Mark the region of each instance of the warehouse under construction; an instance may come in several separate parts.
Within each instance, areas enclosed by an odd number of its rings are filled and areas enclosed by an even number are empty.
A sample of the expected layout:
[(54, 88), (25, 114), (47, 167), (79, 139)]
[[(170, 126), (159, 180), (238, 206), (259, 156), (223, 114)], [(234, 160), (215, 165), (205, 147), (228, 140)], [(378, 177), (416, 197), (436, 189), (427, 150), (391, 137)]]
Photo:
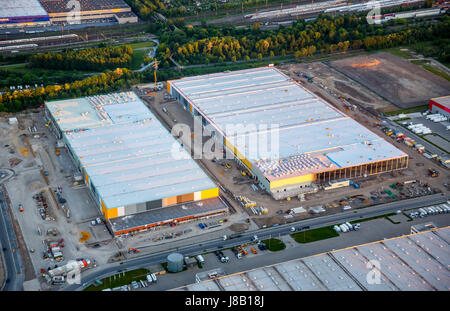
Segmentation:
[(274, 67), (267, 67), (184, 78), (167, 82), (168, 92), (181, 103), (186, 110), (201, 118), (203, 125), (214, 128), (212, 132), (217, 141), (233, 153), (236, 161), (251, 172), (253, 178), (277, 200), (313, 191), (317, 185), (334, 180), (363, 177), (407, 168), (409, 156), (363, 126)]
[[(116, 236), (169, 223), (173, 224), (228, 212), (228, 208), (219, 197), (219, 189), (167, 130), (133, 92), (124, 92), (104, 95), (50, 102), (46, 103), (45, 116), (47, 124), (52, 132), (63, 142), (76, 167), (83, 176), (92, 196), (107, 221), (109, 227)], [(174, 159), (172, 153), (175, 148), (180, 156)]]

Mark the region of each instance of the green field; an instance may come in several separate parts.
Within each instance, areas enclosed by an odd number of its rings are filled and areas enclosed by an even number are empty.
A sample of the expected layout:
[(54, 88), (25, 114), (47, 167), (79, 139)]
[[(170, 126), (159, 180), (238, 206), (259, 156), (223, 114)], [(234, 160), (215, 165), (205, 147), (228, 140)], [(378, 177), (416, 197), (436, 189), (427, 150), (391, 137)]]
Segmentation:
[(130, 271), (124, 273), (120, 273), (116, 275), (116, 279), (114, 276), (108, 277), (102, 280), (102, 284), (97, 286), (91, 285), (83, 290), (88, 291), (100, 291), (104, 289), (111, 288), (111, 289), (117, 287), (130, 284), (133, 281), (146, 280), (146, 276), (150, 271), (147, 269), (138, 269)]
[(443, 72), (438, 70), (435, 68), (428, 65), (423, 65), (424, 68), (429, 71), (447, 80), (448, 81), (450, 81), (450, 76)]
[(416, 112), (420, 112), (424, 111), (428, 109), (428, 105), (421, 105), (423, 106), (411, 107), (413, 108), (402, 109), (394, 111), (389, 112), (385, 112), (384, 115), (389, 116), (394, 116), (400, 114), (406, 114)]
[[(134, 42), (127, 45), (130, 45), (133, 49), (134, 50), (140, 48), (147, 48), (154, 47), (156, 44), (152, 41), (143, 41), (141, 42)], [(122, 43), (121, 45), (123, 45)]]
[(271, 239), (263, 240), (262, 242), (267, 246), (268, 250), (275, 252), (276, 251), (280, 251), (285, 249), (286, 247), (285, 243), (278, 239), (272, 238)]
[(135, 70), (140, 68), (144, 61), (146, 55), (146, 51), (144, 50), (134, 50), (132, 58), (131, 67), (130, 69)]
[(339, 234), (330, 226), (327, 227), (319, 228), (301, 232), (291, 234), (291, 237), (298, 243), (303, 243), (301, 244), (313, 242), (330, 238), (339, 236)]

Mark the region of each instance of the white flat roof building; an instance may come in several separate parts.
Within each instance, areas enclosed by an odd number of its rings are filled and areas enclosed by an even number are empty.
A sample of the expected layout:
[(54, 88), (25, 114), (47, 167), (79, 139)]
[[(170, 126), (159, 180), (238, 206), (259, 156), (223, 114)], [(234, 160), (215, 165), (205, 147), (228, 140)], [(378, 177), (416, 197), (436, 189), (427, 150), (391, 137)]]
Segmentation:
[(0, 0), (0, 18), (26, 17), (49, 16), (41, 4), (38, 0), (13, 0), (15, 1), (7, 0)]
[[(236, 157), (264, 183), (273, 190), (291, 185), (318, 180), (327, 180), (345, 177), (354, 177), (407, 167), (407, 154), (398, 149), (325, 101), (274, 67), (259, 68), (184, 78), (178, 80), (168, 81), (168, 89), (171, 95), (178, 99), (195, 116), (202, 116), (204, 125), (210, 124), (217, 131), (216, 135), (223, 138), (223, 144), (235, 152)], [(241, 125), (238, 129), (234, 125)]]
[(107, 219), (124, 216), (185, 202), (197, 201), (218, 196), (218, 188), (138, 97), (133, 91), (51, 102), (46, 103), (47, 117), (57, 126), (52, 129), (58, 132), (83, 175), (85, 180)]

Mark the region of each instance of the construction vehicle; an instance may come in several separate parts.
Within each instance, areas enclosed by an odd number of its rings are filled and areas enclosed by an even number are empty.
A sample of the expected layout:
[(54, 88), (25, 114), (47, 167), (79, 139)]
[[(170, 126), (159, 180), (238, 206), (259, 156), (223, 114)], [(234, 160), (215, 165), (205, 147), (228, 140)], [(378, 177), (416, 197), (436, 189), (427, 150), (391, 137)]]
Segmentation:
[(439, 176), (439, 172), (436, 170), (432, 168), (429, 168), (428, 170), (429, 176), (435, 178), (433, 177), (437, 177)]
[(243, 256), (248, 255), (248, 252), (240, 246), (237, 246), (236, 248), (239, 253)]
[(91, 263), (90, 259), (86, 258), (84, 259), (79, 259), (76, 261), (69, 261), (66, 265), (52, 269), (47, 272), (50, 277), (60, 276), (64, 276), (68, 274), (70, 272), (76, 270), (81, 271), (91, 266), (92, 263)]
[(120, 251), (116, 253), (111, 257), (111, 262), (113, 262), (120, 261), (122, 256), (123, 256), (121, 251)]

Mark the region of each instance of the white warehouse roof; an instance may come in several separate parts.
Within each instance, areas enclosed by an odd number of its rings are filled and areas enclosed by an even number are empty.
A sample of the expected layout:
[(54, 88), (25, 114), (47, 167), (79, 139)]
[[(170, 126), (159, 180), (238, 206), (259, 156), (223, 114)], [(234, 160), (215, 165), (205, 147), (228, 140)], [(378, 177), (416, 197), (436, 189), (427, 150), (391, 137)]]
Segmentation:
[[(352, 166), (407, 156), (407, 155), (293, 80), (274, 67), (252, 69), (193, 77), (170, 81), (171, 88), (175, 89), (230, 142), (244, 157), (261, 170), (268, 179), (272, 180)], [(259, 143), (267, 141), (268, 149), (274, 152), (264, 154), (257, 148), (252, 148), (254, 140)], [(241, 125), (241, 128), (230, 127), (230, 125)]]
[(13, 0), (15, 1), (7, 0), (0, 0), (0, 18), (19, 17), (45, 16), (47, 16), (47, 13), (38, 0)]
[[(190, 156), (156, 118), (153, 114), (133, 92), (128, 92), (51, 102), (45, 103), (62, 131), (66, 142), (71, 148), (107, 208), (113, 208), (146, 202), (209, 189), (217, 187)], [(177, 150), (176, 159), (172, 154), (172, 150)]]
[[(249, 291), (308, 291), (312, 290), (329, 291), (359, 291), (363, 290), (374, 291), (450, 291), (450, 276), (448, 269), (450, 262), (449, 241), (450, 227), (385, 240), (284, 262), (247, 271), (236, 273), (200, 283), (179, 287), (174, 290), (196, 291), (202, 290)], [(368, 270), (369, 261), (377, 261), (380, 265), (380, 282), (367, 283)]]

